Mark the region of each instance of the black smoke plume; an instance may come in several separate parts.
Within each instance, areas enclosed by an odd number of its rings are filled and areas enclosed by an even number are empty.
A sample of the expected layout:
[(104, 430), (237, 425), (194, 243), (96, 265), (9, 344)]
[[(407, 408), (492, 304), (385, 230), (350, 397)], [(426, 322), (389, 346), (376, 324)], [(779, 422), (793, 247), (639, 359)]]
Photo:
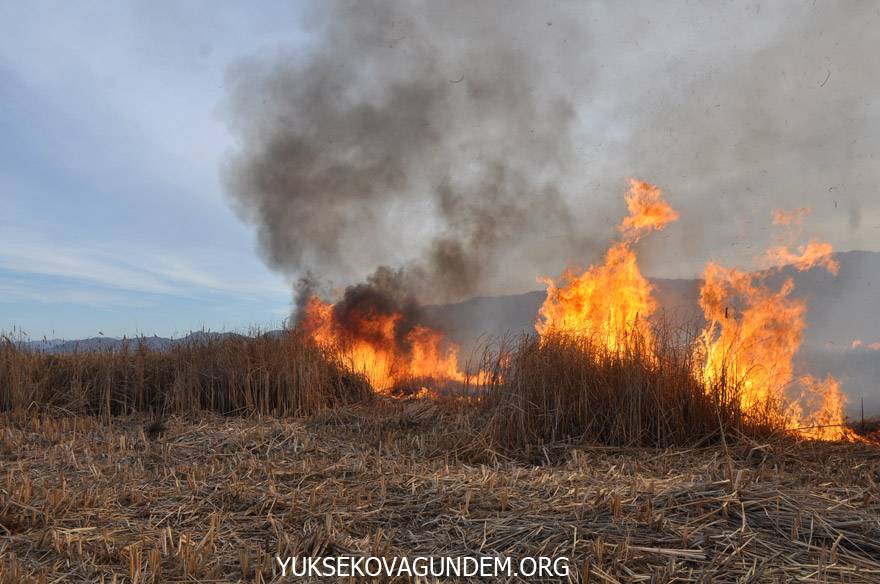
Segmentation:
[(536, 4), (400, 2), (322, 2), (310, 17), (315, 41), (299, 52), (288, 51), (239, 64), (230, 74), (232, 126), (241, 141), (225, 176), (238, 211), (258, 227), (259, 244), (270, 266), (300, 280), (294, 295), (299, 308), (309, 296), (332, 285), (349, 285), (336, 309), (342, 319), (346, 310), (411, 311), (420, 303), (459, 300), (505, 280), (509, 272), (525, 273), (532, 284), (550, 255), (562, 247), (575, 254), (589, 242), (574, 226), (557, 180), (572, 161), (572, 129), (576, 119), (571, 92), (574, 61), (581, 77), (587, 74), (586, 41), (575, 25), (575, 15), (556, 9), (552, 20)]

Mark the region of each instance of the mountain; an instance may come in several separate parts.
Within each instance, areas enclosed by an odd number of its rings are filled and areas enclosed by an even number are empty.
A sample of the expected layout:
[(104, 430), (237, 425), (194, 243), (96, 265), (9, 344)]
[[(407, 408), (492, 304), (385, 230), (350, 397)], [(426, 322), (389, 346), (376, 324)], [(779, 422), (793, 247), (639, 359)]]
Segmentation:
[(154, 336), (148, 337), (118, 338), (102, 336), (75, 340), (46, 339), (34, 341), (22, 341), (18, 343), (20, 346), (35, 350), (56, 353), (65, 353), (99, 351), (118, 351), (126, 345), (132, 350), (142, 345), (153, 350), (164, 350), (178, 344), (186, 344), (204, 342), (209, 339), (220, 338), (231, 335), (240, 336), (236, 333), (225, 332), (221, 333), (197, 331), (180, 338), (170, 338)]

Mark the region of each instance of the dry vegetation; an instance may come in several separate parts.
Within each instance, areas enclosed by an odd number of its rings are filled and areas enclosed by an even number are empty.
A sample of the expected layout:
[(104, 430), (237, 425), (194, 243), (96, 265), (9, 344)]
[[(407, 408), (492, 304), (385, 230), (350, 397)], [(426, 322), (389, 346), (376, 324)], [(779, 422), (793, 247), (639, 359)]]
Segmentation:
[(364, 378), (350, 372), (329, 352), (318, 347), (297, 333), (291, 332), (277, 336), (261, 335), (250, 337), (235, 335), (207, 337), (203, 340), (175, 345), (170, 350), (156, 351), (134, 341), (123, 350), (53, 354), (21, 349), (9, 339), (0, 340), (0, 410), (18, 410), (37, 403), (62, 407), (72, 412), (109, 416), (141, 411), (168, 413), (210, 412), (273, 415), (293, 415), (314, 413), (324, 408), (370, 399), (372, 392)]
[(551, 333), (540, 338), (524, 336), (508, 355), (499, 360), (505, 364), (490, 386), (488, 401), (497, 414), (494, 434), (501, 444), (518, 450), (537, 443), (548, 443), (578, 437), (609, 445), (638, 445), (651, 446), (692, 445), (707, 441), (719, 441), (723, 432), (764, 438), (781, 430), (759, 412), (749, 417), (743, 414), (735, 384), (720, 384), (707, 390), (693, 352), (684, 344), (675, 344), (669, 336), (659, 337), (652, 351), (646, 350), (644, 340), (637, 335), (621, 340), (610, 350), (608, 342), (581, 335)]
[(0, 584), (27, 582), (273, 582), (273, 556), (337, 554), (571, 556), (575, 579), (593, 582), (880, 582), (880, 450), (871, 445), (797, 441), (773, 433), (768, 426), (744, 421), (726, 387), (707, 393), (697, 381), (687, 353), (668, 349), (660, 360), (647, 360), (636, 350), (601, 353), (585, 339), (557, 336), (540, 343), (526, 337), (512, 348), (485, 355), (488, 390), (474, 398), (393, 399), (374, 396), (362, 377), (348, 371), (336, 358), (293, 333), (278, 337), (226, 337), (158, 352), (141, 348), (112, 353), (40, 354), (2, 345), (0, 357)]
[(534, 449), (531, 460), (510, 460), (473, 438), (475, 418), (462, 405), (423, 400), (407, 400), (348, 407), (309, 418), (171, 417), (164, 432), (150, 439), (145, 416), (118, 417), (109, 425), (96, 418), (37, 412), (4, 415), (0, 432), (4, 477), (0, 490), (0, 582), (272, 582), (272, 556), (349, 553), (435, 555), (485, 554), (571, 556), (573, 565), (592, 582), (880, 582), (880, 461), (874, 448), (862, 445), (799, 443), (665, 450), (556, 445)]

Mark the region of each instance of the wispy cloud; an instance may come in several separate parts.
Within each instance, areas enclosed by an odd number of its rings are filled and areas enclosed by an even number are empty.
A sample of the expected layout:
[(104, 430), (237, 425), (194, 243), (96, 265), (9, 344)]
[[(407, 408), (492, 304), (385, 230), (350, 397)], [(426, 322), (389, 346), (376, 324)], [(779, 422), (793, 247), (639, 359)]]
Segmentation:
[[(233, 295), (257, 296), (265, 298), (289, 293), (289, 289), (281, 279), (265, 273), (249, 274), (226, 268), (230, 264), (235, 264), (235, 258), (195, 257), (191, 250), (185, 256), (163, 251), (153, 251), (157, 245), (151, 244), (146, 252), (141, 247), (111, 242), (100, 245), (77, 244), (52, 240), (21, 229), (0, 224), (0, 268), (17, 273), (65, 278), (78, 282), (101, 286), (113, 290), (123, 290), (141, 293), (189, 297), (208, 292)], [(58, 297), (55, 290), (47, 290), (40, 294), (31, 294), (30, 299)], [(91, 292), (83, 293), (82, 298), (90, 301), (96, 299)], [(36, 286), (32, 283), (27, 285), (32, 293)], [(19, 280), (17, 289), (21, 289), (24, 280)]]
[(97, 308), (119, 307), (140, 308), (152, 305), (150, 301), (141, 296), (135, 296), (129, 293), (112, 290), (89, 290), (75, 287), (41, 286), (20, 278), (9, 278), (0, 276), (0, 303), (25, 301), (30, 302), (38, 302), (46, 304), (73, 304)]

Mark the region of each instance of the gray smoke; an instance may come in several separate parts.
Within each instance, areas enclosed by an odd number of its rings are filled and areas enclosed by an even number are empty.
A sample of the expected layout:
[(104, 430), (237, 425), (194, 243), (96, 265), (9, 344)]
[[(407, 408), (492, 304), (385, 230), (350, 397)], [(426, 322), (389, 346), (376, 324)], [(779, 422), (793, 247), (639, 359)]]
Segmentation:
[[(875, 1), (836, 3), (808, 0), (736, 2), (602, 3), (591, 31), (595, 44), (605, 50), (593, 57), (604, 64), (594, 82), (595, 94), (602, 96), (601, 121), (608, 130), (595, 134), (583, 151), (594, 160), (593, 177), (606, 184), (631, 173), (663, 187), (682, 219), (644, 245), (640, 258), (650, 273), (667, 276), (698, 276), (707, 258), (745, 267), (777, 236), (770, 220), (774, 209), (812, 208), (803, 233), (831, 242), (837, 250), (878, 249), (877, 226), (880, 222), (880, 200), (875, 193), (880, 177), (880, 167), (873, 162), (880, 153), (880, 105), (871, 97), (880, 83), (880, 61), (874, 56), (880, 48), (880, 9)], [(582, 117), (595, 105), (578, 111)]]
[[(527, 273), (532, 284), (548, 258), (561, 248), (573, 255), (589, 247), (589, 238), (574, 224), (561, 192), (560, 179), (574, 160), (572, 130), (576, 117), (572, 100), (587, 97), (572, 87), (586, 87), (590, 51), (571, 10), (554, 11), (552, 22), (544, 10), (524, 4), (399, 2), (325, 2), (311, 16), (317, 41), (302, 54), (289, 52), (240, 64), (230, 73), (232, 122), (241, 143), (226, 176), (239, 212), (257, 225), (260, 245), (270, 266), (299, 279), (307, 272), (318, 277), (324, 287), (360, 281), (375, 269), (402, 268), (397, 279), (408, 301), (433, 302), (460, 299), (479, 292), (487, 281), (505, 281), (504, 268)], [(299, 302), (316, 288), (312, 275), (299, 285)], [(581, 70), (571, 75), (575, 61)]]
[(296, 280), (311, 271), (320, 290), (362, 282), (380, 266), (390, 266), (408, 299), (424, 303), (534, 288), (537, 274), (556, 275), (567, 263), (582, 266), (596, 260), (624, 211), (621, 196), (631, 175), (660, 185), (682, 219), (642, 244), (642, 258), (649, 274), (694, 276), (709, 257), (744, 266), (773, 238), (769, 217), (774, 208), (814, 207), (805, 232), (830, 241), (839, 249), (875, 247), (880, 201), (873, 193), (880, 179), (880, 110), (872, 97), (880, 81), (877, 34), (880, 14), (874, 2), (636, 2), (395, 2), (320, 2), (309, 16), (310, 42), (303, 48), (250, 59), (230, 71), (229, 121), (240, 142), (225, 175), (239, 214), (257, 225), (261, 248), (269, 265)]

